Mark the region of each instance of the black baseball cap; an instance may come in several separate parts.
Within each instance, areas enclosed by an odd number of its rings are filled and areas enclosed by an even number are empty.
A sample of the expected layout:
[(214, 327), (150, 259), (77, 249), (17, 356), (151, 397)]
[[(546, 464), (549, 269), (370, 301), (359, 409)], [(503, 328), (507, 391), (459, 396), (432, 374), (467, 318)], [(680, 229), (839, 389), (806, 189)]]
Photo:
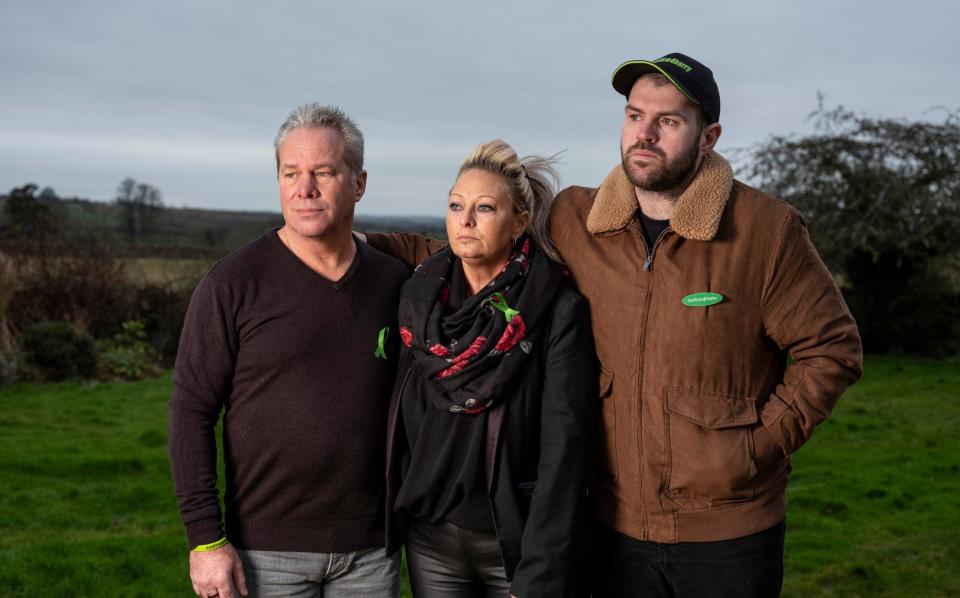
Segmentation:
[(616, 68), (612, 77), (612, 85), (616, 91), (627, 97), (637, 79), (645, 73), (657, 72), (663, 75), (681, 92), (689, 99), (700, 107), (706, 116), (709, 124), (718, 122), (720, 114), (720, 100), (718, 88), (711, 70), (701, 63), (681, 53), (671, 53), (654, 60), (632, 60), (625, 62)]

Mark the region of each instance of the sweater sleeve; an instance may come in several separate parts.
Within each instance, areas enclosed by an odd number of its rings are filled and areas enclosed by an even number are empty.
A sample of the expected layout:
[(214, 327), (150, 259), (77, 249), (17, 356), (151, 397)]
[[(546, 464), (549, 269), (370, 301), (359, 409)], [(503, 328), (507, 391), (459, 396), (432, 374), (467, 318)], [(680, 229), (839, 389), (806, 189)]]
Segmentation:
[(584, 547), (584, 518), (592, 467), (597, 414), (599, 409), (597, 364), (586, 301), (578, 295), (563, 305), (552, 326), (547, 351), (541, 413), (540, 457), (537, 467), (537, 481), (531, 500), (528, 518), (521, 537), (521, 557), (512, 579), (511, 593), (522, 598), (574, 596)]
[(217, 453), (215, 428), (231, 387), (237, 346), (237, 332), (229, 290), (219, 286), (209, 273), (198, 285), (191, 299), (182, 331), (173, 377), (174, 389), (169, 405), (168, 446), (176, 496), (190, 547), (213, 542), (224, 536), (217, 484)]
[(414, 233), (405, 233), (399, 232), (387, 233), (365, 232), (367, 243), (376, 249), (400, 260), (413, 269), (433, 254), (446, 247), (447, 243), (441, 240)]
[(763, 322), (766, 333), (782, 349), (786, 350), (793, 361), (787, 366), (783, 379), (763, 406), (760, 415), (762, 423), (786, 454), (793, 453), (809, 439), (816, 425), (825, 420), (846, 388), (859, 379), (862, 373), (862, 347), (857, 327), (831, 274), (821, 260), (809, 238), (805, 224), (800, 215), (792, 211), (783, 222), (778, 243), (770, 261), (763, 297)]

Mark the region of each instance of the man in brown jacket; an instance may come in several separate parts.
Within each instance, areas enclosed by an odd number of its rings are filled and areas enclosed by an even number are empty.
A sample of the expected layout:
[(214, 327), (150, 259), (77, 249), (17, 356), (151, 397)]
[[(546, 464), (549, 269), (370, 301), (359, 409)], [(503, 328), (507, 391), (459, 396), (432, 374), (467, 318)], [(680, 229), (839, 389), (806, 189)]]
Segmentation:
[(599, 546), (593, 573), (595, 596), (777, 596), (782, 582), (783, 542), (790, 457), (829, 414), (843, 391), (861, 376), (862, 350), (857, 328), (832, 277), (809, 240), (802, 216), (789, 205), (734, 180), (729, 164), (712, 150), (721, 133), (719, 92), (710, 69), (681, 53), (652, 60), (627, 61), (613, 73), (613, 87), (628, 99), (621, 134), (622, 159), (598, 188), (570, 187), (557, 198), (552, 217), (552, 236), (583, 294), (589, 299), (601, 374), (603, 437), (595, 496)]

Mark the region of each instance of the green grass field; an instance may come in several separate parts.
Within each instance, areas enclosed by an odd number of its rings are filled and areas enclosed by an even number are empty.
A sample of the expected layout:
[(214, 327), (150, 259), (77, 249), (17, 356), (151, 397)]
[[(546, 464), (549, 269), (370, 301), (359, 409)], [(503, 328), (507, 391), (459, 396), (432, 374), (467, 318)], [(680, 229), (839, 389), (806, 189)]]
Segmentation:
[[(166, 403), (170, 392), (170, 381), (165, 377), (136, 383), (21, 385), (0, 389), (0, 596), (190, 596), (185, 542), (176, 510), (165, 450)], [(868, 359), (865, 379), (844, 396), (834, 416), (795, 457), (788, 523), (784, 596), (955, 596), (960, 589), (960, 434), (960, 363), (875, 357)]]

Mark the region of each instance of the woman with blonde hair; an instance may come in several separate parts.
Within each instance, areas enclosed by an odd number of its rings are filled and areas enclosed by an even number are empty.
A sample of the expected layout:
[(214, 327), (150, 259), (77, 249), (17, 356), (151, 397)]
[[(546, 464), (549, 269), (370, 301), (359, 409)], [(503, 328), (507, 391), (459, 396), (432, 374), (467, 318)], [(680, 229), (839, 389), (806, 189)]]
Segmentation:
[(480, 145), (463, 161), (447, 201), (446, 225), (449, 244), (427, 258), (431, 247), (420, 238), (400, 234), (368, 236), (372, 245), (413, 263), (425, 258), (402, 291), (398, 320), (405, 348), (390, 414), (388, 445), (388, 504), (392, 530), (405, 540), (412, 588), (415, 598), (516, 596), (520, 598), (574, 596), (583, 542), (581, 538), (598, 403), (596, 364), (586, 302), (570, 286), (548, 236), (548, 220), (556, 176), (549, 159), (531, 156), (521, 160), (507, 143), (497, 140)]

